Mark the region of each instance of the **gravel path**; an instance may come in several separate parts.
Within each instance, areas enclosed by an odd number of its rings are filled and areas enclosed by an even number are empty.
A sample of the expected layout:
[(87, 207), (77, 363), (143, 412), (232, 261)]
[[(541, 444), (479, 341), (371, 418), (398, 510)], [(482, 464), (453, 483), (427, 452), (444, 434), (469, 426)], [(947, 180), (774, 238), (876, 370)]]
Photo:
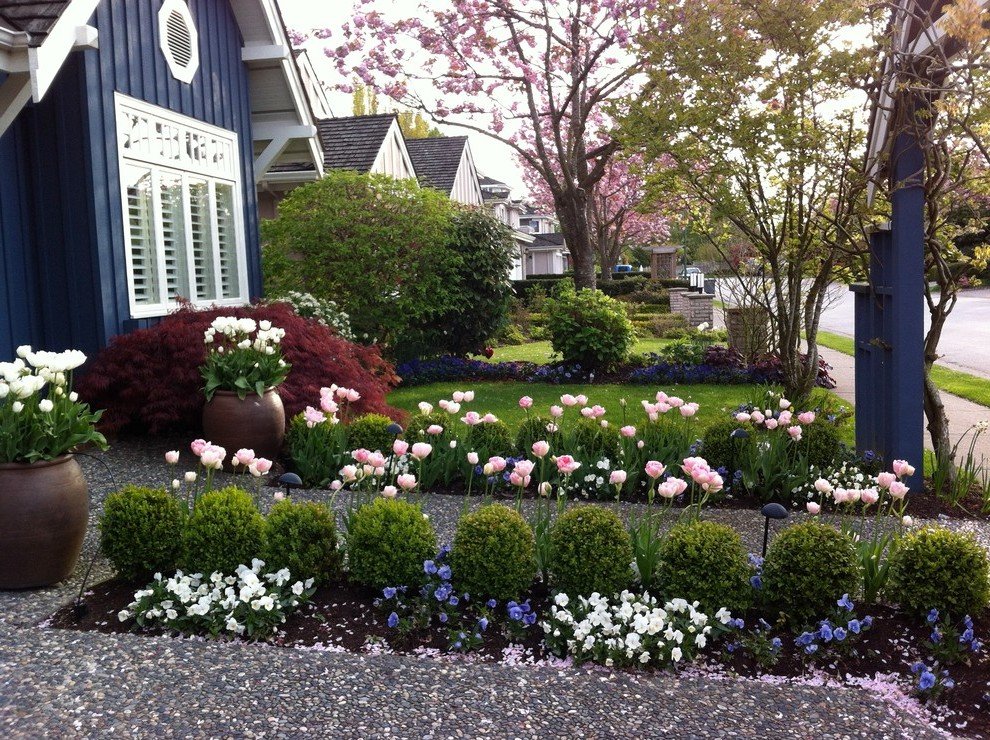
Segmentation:
[[(117, 636), (46, 629), (41, 622), (52, 610), (74, 598), (86, 563), (81, 563), (72, 579), (56, 588), (30, 592), (0, 592), (0, 737), (297, 737), (302, 735), (344, 737), (675, 737), (924, 738), (941, 736), (930, 727), (864, 689), (775, 684), (722, 677), (632, 674), (593, 669), (498, 665), (387, 655), (356, 655), (125, 635)], [(157, 462), (164, 447), (122, 442), (107, 457), (119, 481), (161, 483), (165, 470)], [(449, 537), (463, 502), (460, 498), (433, 496), (423, 502), (442, 538)], [(748, 546), (757, 550), (762, 538), (762, 519), (752, 511), (712, 511), (712, 517), (738, 526)], [(84, 461), (96, 512), (110, 487), (96, 462)], [(104, 579), (111, 570), (98, 557), (90, 583)], [(95, 552), (95, 530), (91, 530), (85, 552)]]

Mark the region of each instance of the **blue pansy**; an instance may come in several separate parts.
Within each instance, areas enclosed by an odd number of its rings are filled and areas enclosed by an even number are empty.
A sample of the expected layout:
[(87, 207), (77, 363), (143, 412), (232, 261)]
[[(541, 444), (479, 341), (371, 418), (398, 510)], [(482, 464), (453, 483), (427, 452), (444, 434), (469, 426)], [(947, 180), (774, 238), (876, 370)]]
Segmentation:
[(854, 634), (859, 634), (861, 631), (861, 624), (859, 620), (853, 619), (848, 622), (847, 626), (848, 630)]
[(842, 596), (842, 597), (837, 603), (838, 606), (847, 610), (847, 611), (851, 611), (854, 609), (854, 605), (850, 598), (848, 592)]
[(442, 565), (437, 571), (437, 575), (443, 580), (450, 580), (451, 576), (451, 568), (447, 565)]
[(486, 603), (487, 608), (495, 608), (497, 605), (497, 600), (493, 598), (489, 599)]
[(387, 587), (383, 589), (383, 595), (385, 599), (393, 599), (396, 595), (396, 588), (392, 587)]
[(845, 628), (840, 627), (836, 627), (833, 632), (833, 635), (836, 640), (841, 642), (847, 637), (847, 632)]
[(926, 691), (934, 687), (936, 680), (935, 675), (928, 670), (924, 670), (921, 674), (918, 685), (921, 690)]
[(939, 613), (937, 609), (934, 608), (930, 610), (927, 616), (927, 621), (929, 624), (933, 624), (937, 621), (939, 617)]
[(424, 572), (428, 575), (432, 575), (437, 573), (437, 567), (434, 560), (425, 560), (423, 566)]
[(387, 624), (389, 628), (395, 628), (399, 623), (399, 618), (396, 612), (393, 611), (389, 616), (387, 620)]

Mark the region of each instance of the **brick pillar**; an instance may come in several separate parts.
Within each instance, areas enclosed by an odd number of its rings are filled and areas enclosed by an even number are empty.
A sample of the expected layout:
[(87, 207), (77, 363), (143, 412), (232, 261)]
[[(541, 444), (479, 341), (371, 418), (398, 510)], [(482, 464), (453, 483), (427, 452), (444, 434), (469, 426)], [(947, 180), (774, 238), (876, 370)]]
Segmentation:
[(670, 306), (672, 313), (677, 313), (686, 316), (687, 306), (687, 299), (688, 289), (680, 288), (674, 288), (669, 290)]
[(686, 294), (687, 304), (687, 311), (685, 315), (690, 326), (696, 327), (704, 323), (708, 323), (709, 329), (713, 324), (713, 306), (714, 296), (710, 294), (690, 292)]

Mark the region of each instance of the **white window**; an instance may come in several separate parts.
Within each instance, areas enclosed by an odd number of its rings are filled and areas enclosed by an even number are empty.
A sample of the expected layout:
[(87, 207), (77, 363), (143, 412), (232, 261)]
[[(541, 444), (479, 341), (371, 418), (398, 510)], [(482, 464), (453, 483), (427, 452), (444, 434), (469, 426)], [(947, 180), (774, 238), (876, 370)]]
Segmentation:
[(242, 186), (236, 134), (134, 99), (116, 94), (116, 113), (131, 317), (137, 318), (163, 315), (176, 306), (180, 298), (201, 305), (230, 305), (246, 303), (248, 294), (243, 219)]

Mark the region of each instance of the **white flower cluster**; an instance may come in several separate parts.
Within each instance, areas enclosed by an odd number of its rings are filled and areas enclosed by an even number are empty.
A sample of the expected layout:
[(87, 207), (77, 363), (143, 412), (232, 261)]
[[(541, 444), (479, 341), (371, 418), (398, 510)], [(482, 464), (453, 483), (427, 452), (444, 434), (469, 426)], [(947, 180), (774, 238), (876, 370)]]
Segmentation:
[(349, 315), (339, 307), (335, 301), (327, 299), (319, 299), (309, 293), (304, 293), (296, 291), (291, 291), (273, 300), (289, 303), (298, 315), (307, 318), (313, 318), (321, 324), (333, 328), (344, 338), (350, 340), (354, 339)]
[[(36, 395), (50, 383), (53, 387), (52, 393), (56, 396), (64, 395), (69, 382), (69, 373), (85, 363), (87, 355), (77, 350), (69, 350), (58, 353), (46, 351), (34, 351), (29, 345), (23, 345), (17, 349), (18, 358), (11, 362), (0, 363), (0, 399), (10, 396), (18, 400), (24, 400)], [(76, 394), (70, 392), (70, 399), (75, 402)], [(52, 401), (42, 401), (48, 406)]]
[(550, 610), (550, 617), (543, 624), (546, 642), (552, 651), (562, 657), (569, 655), (578, 663), (590, 661), (613, 667), (640, 665), (668, 666), (691, 660), (699, 650), (705, 648), (716, 633), (727, 630), (733, 618), (727, 609), (720, 609), (713, 618), (698, 610), (699, 604), (676, 598), (662, 604), (648, 593), (640, 594), (624, 591), (611, 600), (595, 592), (589, 597), (579, 597), (574, 605), (566, 594), (558, 594)]
[(128, 608), (117, 613), (122, 623), (133, 618), (141, 626), (159, 626), (184, 634), (227, 634), (259, 637), (274, 633), (290, 613), (307, 601), (313, 592), (313, 578), (289, 584), (291, 577), (288, 568), (263, 575), (264, 561), (254, 558), (251, 567), (240, 565), (234, 575), (227, 576), (216, 571), (205, 580), (201, 574), (186, 574), (181, 571), (165, 580), (159, 572), (148, 587), (136, 592)]
[(609, 484), (609, 477), (613, 467), (613, 462), (608, 458), (601, 458), (587, 468), (587, 473), (583, 475), (579, 474), (570, 476), (562, 485), (562, 490), (571, 497), (594, 498), (615, 498), (615, 488)]
[(217, 340), (217, 334), (226, 339), (232, 346), (242, 350), (251, 349), (264, 354), (273, 355), (285, 335), (284, 329), (272, 326), (270, 321), (264, 320), (257, 322), (251, 318), (217, 317), (205, 332), (203, 341), (208, 345), (214, 344)]
[(820, 483), (816, 489), (816, 481), (823, 480), (827, 481), (831, 489), (862, 490), (876, 486), (873, 477), (865, 473), (853, 464), (843, 462), (840, 467), (823, 470), (811, 465), (806, 482), (792, 489), (792, 498), (796, 501), (810, 501), (820, 499), (822, 492)]

